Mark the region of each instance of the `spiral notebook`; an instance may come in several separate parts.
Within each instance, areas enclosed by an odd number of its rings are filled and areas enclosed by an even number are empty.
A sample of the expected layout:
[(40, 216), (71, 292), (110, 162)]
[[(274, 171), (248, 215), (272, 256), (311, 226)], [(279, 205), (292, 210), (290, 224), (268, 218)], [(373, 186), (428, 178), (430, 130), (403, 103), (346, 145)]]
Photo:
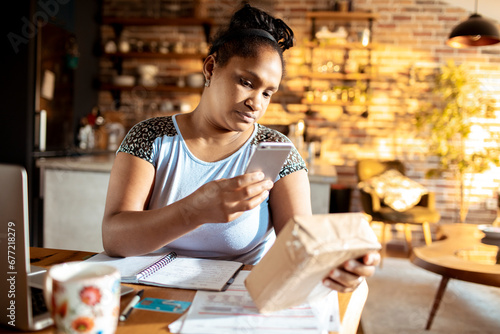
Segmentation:
[(118, 269), (121, 274), (121, 281), (124, 283), (132, 283), (174, 288), (201, 290), (224, 291), (231, 284), (239, 270), (243, 267), (242, 263), (234, 261), (216, 260), (185, 257), (177, 256), (176, 252), (170, 252), (165, 254), (152, 253), (140, 256), (136, 256), (123, 258), (109, 257), (104, 253), (100, 253), (85, 261), (88, 262), (96, 262), (108, 264)]

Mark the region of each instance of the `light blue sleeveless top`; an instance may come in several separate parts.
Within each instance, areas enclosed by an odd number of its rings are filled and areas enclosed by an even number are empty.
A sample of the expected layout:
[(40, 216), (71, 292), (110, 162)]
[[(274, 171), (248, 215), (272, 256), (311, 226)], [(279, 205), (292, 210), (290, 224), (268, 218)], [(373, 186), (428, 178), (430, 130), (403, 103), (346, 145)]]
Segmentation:
[[(165, 116), (146, 120), (134, 126), (124, 139), (118, 151), (128, 153), (148, 161), (155, 167), (156, 172), (153, 190), (148, 209), (157, 209), (175, 202), (189, 195), (204, 184), (213, 180), (229, 178), (243, 174), (255, 147), (261, 142), (291, 142), (285, 135), (257, 123), (249, 140), (232, 155), (220, 161), (208, 162), (200, 160), (190, 152), (179, 130), (174, 116)], [(236, 219), (228, 223), (207, 223), (164, 246), (184, 256), (236, 260), (248, 264), (254, 264), (258, 262), (273, 243), (275, 236), (270, 219), (268, 198), (257, 207), (244, 213)], [(279, 174), (278, 179), (299, 170), (306, 169), (305, 162), (294, 148)], [(188, 220), (196, 207), (183, 210), (184, 219)]]

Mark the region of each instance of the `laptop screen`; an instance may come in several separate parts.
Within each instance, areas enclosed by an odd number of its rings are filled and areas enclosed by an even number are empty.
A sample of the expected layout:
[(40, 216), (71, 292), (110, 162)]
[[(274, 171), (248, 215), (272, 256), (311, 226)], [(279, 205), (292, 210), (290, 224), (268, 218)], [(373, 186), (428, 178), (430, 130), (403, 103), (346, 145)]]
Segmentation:
[(29, 247), (29, 221), (28, 212), (27, 175), (25, 169), (19, 166), (0, 164), (0, 255), (0, 299), (0, 324), (5, 327), (25, 329), (32, 329), (36, 327), (32, 316), (31, 303), (31, 292), (28, 286), (28, 274), (30, 270)]

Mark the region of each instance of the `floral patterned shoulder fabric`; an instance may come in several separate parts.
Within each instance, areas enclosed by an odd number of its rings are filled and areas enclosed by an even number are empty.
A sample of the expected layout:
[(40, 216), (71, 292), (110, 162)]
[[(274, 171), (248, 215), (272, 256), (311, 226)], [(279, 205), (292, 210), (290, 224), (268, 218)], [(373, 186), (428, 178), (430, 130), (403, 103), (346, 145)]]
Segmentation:
[(172, 116), (168, 116), (164, 117), (160, 117), (148, 119), (137, 124), (132, 128), (122, 142), (117, 152), (121, 152), (128, 153), (152, 163), (153, 163), (153, 143), (158, 137), (167, 136), (177, 136), (177, 131), (172, 120)]

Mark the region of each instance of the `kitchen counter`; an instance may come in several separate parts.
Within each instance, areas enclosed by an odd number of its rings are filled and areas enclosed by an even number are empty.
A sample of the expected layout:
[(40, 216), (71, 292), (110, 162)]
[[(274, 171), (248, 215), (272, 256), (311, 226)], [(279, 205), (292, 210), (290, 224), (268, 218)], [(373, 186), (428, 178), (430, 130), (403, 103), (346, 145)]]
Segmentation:
[(322, 161), (317, 161), (312, 165), (308, 167), (308, 174), (310, 182), (321, 183), (333, 184), (337, 183), (337, 174), (335, 166), (326, 162)]
[(315, 160), (313, 164), (308, 167), (308, 176), (310, 184), (311, 194), (311, 205), (313, 214), (328, 214), (330, 210), (331, 184), (336, 184), (338, 180), (335, 166), (320, 160)]
[(37, 167), (42, 168), (64, 170), (95, 172), (110, 172), (115, 158), (115, 153), (113, 152), (108, 154), (86, 155), (66, 157), (43, 158), (37, 159)]
[(43, 202), (44, 242), (43, 246), (48, 248), (71, 249), (86, 251), (99, 252), (103, 251), (101, 228), (110, 174), (115, 155), (114, 153), (104, 154), (92, 154), (77, 156), (41, 158), (37, 160), (37, 166), (41, 171), (41, 182), (40, 186)]

